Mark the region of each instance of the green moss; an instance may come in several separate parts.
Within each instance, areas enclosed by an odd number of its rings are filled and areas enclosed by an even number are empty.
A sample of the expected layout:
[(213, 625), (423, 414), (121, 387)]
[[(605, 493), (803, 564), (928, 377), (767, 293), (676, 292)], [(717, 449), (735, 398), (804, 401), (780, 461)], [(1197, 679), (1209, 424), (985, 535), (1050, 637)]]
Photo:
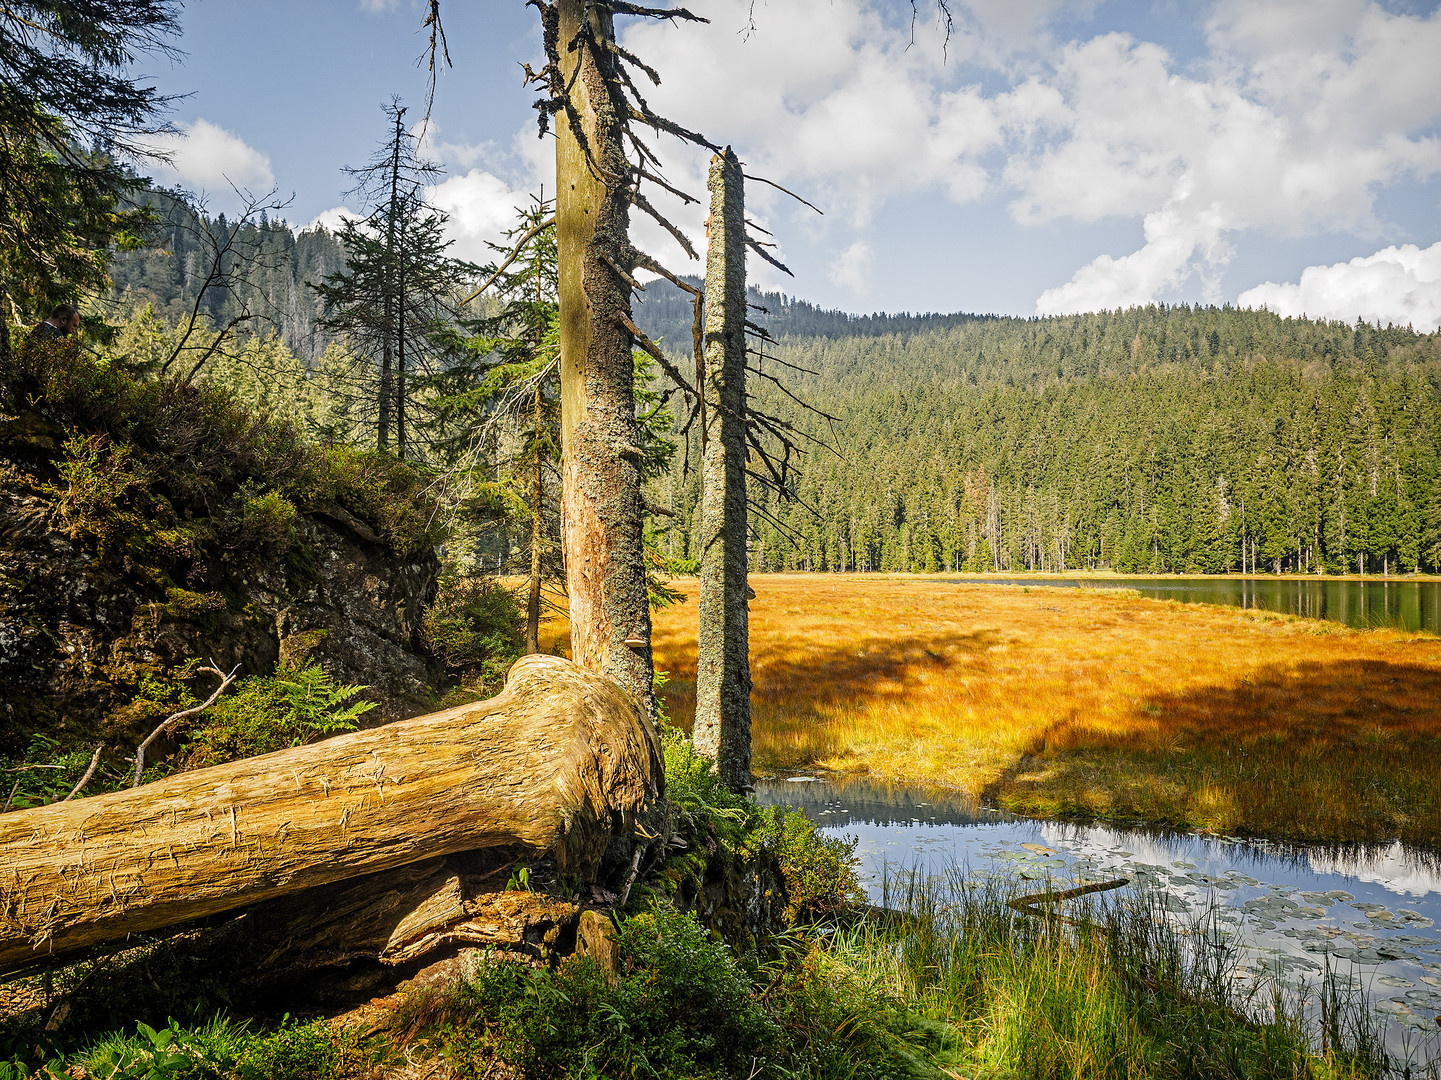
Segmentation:
[(167, 601), (163, 608), (163, 614), (169, 618), (190, 620), (199, 619), (225, 610), (227, 606), (226, 598), (220, 592), (193, 592), (182, 588), (172, 587), (166, 590)]

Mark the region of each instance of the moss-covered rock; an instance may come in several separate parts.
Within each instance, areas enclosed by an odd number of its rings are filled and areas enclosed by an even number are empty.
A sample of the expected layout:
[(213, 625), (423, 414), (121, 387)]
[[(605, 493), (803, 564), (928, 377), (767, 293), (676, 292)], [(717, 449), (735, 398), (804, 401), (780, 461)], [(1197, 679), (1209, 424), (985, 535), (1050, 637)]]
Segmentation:
[(130, 747), (161, 717), (186, 661), (194, 657), (269, 675), (290, 641), (300, 639), (338, 682), (365, 684), (381, 707), (365, 718), (372, 723), (423, 711), (434, 702), (444, 673), (421, 642), (421, 615), (436, 593), (439, 570), (433, 509), (421, 494), (425, 480), (414, 467), (384, 455), (310, 445), (285, 426), (253, 416), (215, 388), (139, 382), (101, 364), (59, 355), (20, 357), (18, 370), (0, 374), (15, 415), (0, 415), (0, 699), (6, 704), (0, 752), (42, 729), (67, 741), (99, 738)]

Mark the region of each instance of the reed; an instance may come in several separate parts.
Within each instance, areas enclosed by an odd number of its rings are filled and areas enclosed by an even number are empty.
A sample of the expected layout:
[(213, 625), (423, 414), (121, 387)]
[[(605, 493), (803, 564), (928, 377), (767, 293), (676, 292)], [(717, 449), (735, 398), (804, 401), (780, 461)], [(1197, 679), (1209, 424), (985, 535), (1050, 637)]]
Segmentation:
[(969, 879), (961, 867), (937, 879), (904, 874), (890, 880), (884, 902), (892, 917), (833, 935), (830, 953), (880, 995), (890, 996), (951, 1033), (935, 1056), (949, 1076), (1106, 1078), (1161, 1077), (1250, 1078), (1397, 1077), (1436, 1077), (1438, 1062), (1421, 1056), (1408, 1063), (1389, 1058), (1363, 996), (1330, 984), (1319, 988), (1330, 1008), (1306, 1010), (1306, 996), (1233, 978), (1240, 954), (1231, 940), (1204, 920), (1178, 923), (1145, 895), (1117, 903), (1091, 897), (1042, 916), (1021, 915), (1012, 906), (1018, 883)]
[[(751, 619), (756, 771), (768, 773), (814, 768), (895, 783), (944, 786), (1007, 808), (1032, 814), (1093, 816), (1307, 841), (1405, 841), (1441, 847), (1441, 638), (1391, 629), (1354, 631), (1336, 624), (1236, 608), (1146, 599), (1123, 591), (953, 584), (925, 576), (755, 575)], [(694, 709), (695, 583), (676, 583), (693, 600), (656, 613), (654, 643), (657, 667), (669, 673), (664, 702), (677, 726), (688, 729)], [(545, 640), (563, 636), (564, 624), (553, 625)]]

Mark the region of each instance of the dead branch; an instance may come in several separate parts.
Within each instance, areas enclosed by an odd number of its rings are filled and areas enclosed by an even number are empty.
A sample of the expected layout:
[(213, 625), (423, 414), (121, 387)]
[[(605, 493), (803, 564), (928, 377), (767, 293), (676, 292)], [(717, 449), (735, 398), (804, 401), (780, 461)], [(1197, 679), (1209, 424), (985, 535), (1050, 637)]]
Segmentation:
[(784, 264), (766, 252), (758, 242), (746, 237), (746, 244), (766, 261), (790, 276), (794, 277), (793, 272)]
[(622, 326), (628, 331), (643, 350), (658, 362), (670, 377), (687, 393), (697, 397), (697, 391), (685, 378), (656, 344), (637, 327), (631, 319), (622, 313), (618, 313), (617, 317)]
[(682, 127), (674, 122), (651, 111), (647, 108), (641, 108), (631, 105), (628, 110), (628, 118), (645, 124), (658, 132), (665, 132), (683, 140), (706, 148), (719, 153), (721, 149), (702, 135)]
[(754, 180), (766, 184), (790, 196), (811, 209), (824, 216), (824, 212), (810, 202), (781, 185), (767, 179), (749, 174), (744, 174), (745, 179), (750, 180)]
[(96, 748), (85, 772), (79, 781), (70, 792), (60, 801), (68, 801), (73, 798), (86, 786), (93, 776), (97, 768), (105, 744), (101, 742)]
[(212, 694), (200, 705), (171, 714), (144, 740), (137, 747), (132, 787), (139, 787), (144, 766), (145, 753), (151, 743), (163, 733), (171, 729), (181, 719), (201, 712), (213, 705), (223, 692), (235, 679), (242, 666), (238, 664), (227, 674), (220, 670), (212, 660), (211, 664), (198, 668), (199, 672), (209, 672), (221, 677), (221, 682)]
[(644, 292), (646, 287), (639, 283), (628, 273), (607, 253), (600, 251), (599, 258), (606, 264), (632, 289)]
[(651, 205), (647, 199), (638, 191), (633, 191), (630, 197), (632, 203), (650, 216), (672, 235), (687, 255), (694, 259), (699, 257), (689, 241), (680, 230)]
[(519, 256), (527, 243), (546, 229), (554, 225), (555, 217), (553, 216), (528, 230), (507, 255), (505, 259), (490, 277), (478, 288), (459, 302), (460, 307), (474, 300), (493, 284), (501, 275)]
[(607, 6), (616, 14), (671, 20), (677, 19), (702, 23), (709, 23), (709, 19), (694, 14), (684, 8), (661, 9), (638, 6), (622, 0), (614, 0)]
[(701, 290), (681, 279), (647, 254), (636, 249), (631, 248), (631, 259), (637, 266), (655, 273), (669, 281), (677, 287), (699, 299), (702, 295)]
[(639, 165), (636, 170), (641, 178), (657, 185), (682, 200), (683, 204), (699, 203), (699, 199), (671, 185), (660, 177), (647, 171)]

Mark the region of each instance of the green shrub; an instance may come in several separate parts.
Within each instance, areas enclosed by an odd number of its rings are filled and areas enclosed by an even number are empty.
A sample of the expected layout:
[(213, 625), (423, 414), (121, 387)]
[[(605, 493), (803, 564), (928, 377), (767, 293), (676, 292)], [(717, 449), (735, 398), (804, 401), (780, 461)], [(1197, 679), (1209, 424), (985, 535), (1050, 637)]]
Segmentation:
[(814, 823), (799, 810), (778, 806), (772, 807), (761, 833), (761, 844), (776, 853), (787, 888), (788, 903), (787, 914), (790, 919), (824, 917), (838, 914), (864, 899), (864, 891), (855, 872), (857, 838), (824, 837), (820, 835)]
[(278, 668), (275, 677), (250, 676), (240, 681), (232, 695), (222, 697), (187, 738), (183, 756), (189, 767), (209, 766), (300, 745), (333, 733), (356, 729), (356, 719), (376, 706), (369, 700), (355, 700), (367, 687), (347, 685), (337, 686), (318, 664), (287, 663)]
[[(776, 859), (787, 890), (789, 920), (818, 918), (838, 913), (863, 896), (855, 871), (855, 840), (821, 836), (813, 822), (798, 810), (777, 806), (764, 810), (750, 799), (732, 793), (720, 780), (712, 761), (697, 753), (689, 736), (667, 725), (662, 731), (667, 798), (681, 812), (681, 827), (692, 834), (691, 838), (707, 846), (706, 861), (743, 862), (770, 857)], [(700, 871), (703, 867), (676, 865), (669, 876)], [(678, 864), (695, 863), (699, 857), (695, 853), (672, 860)]]
[(754, 954), (738, 954), (708, 933), (691, 915), (660, 904), (619, 924), (615, 932), (616, 969), (606, 973), (591, 958), (571, 957), (551, 972), (494, 953), (478, 965), (473, 977), (439, 1005), (420, 994), (403, 1008), (413, 1031), (417, 1016), (427, 1016), (429, 1035), (461, 1076), (513, 1075), (528, 1080), (556, 1078), (719, 1077), (750, 1078), (859, 1078), (944, 1077), (924, 1063), (920, 1048), (930, 1039), (924, 1024), (851, 969), (829, 962), (814, 941), (799, 937), (783, 943), (766, 964)]
[(73, 538), (93, 537), (107, 544), (142, 531), (145, 526), (146, 490), (153, 478), (152, 469), (135, 458), (134, 449), (130, 444), (113, 442), (106, 434), (88, 436), (75, 435), (64, 443), (64, 457), (59, 464), (60, 486), (58, 508)]
[(443, 580), (436, 601), (425, 613), (422, 631), (425, 644), (463, 685), (488, 690), (498, 689), (508, 668), (523, 652), (523, 625), (522, 616), (514, 596), (492, 577), (455, 575)]
[(745, 1076), (753, 1062), (775, 1058), (781, 1032), (756, 996), (752, 981), (726, 945), (713, 940), (692, 916), (660, 907), (621, 925), (616, 937), (619, 968), (612, 984), (590, 958), (570, 958), (554, 973), (499, 958), (483, 964), (452, 1011), (467, 1018), (460, 1029), (483, 1038), (462, 1041), (471, 1056), (488, 1049), (519, 1077)]
[(224, 517), (222, 538), (228, 548), (234, 551), (278, 555), (287, 551), (296, 538), (298, 511), (292, 502), (276, 491), (262, 491), (255, 483), (247, 483), (237, 494)]
[(0, 1080), (70, 1080), (79, 1076), (93, 1080), (318, 1080), (336, 1074), (340, 1054), (320, 1022), (301, 1024), (286, 1018), (274, 1032), (251, 1032), (247, 1021), (236, 1022), (222, 1015), (190, 1028), (173, 1019), (159, 1029), (138, 1021), (133, 1032), (115, 1031), (102, 1036), (83, 1049), (49, 1060), (35, 1073), (19, 1059), (0, 1063)]

